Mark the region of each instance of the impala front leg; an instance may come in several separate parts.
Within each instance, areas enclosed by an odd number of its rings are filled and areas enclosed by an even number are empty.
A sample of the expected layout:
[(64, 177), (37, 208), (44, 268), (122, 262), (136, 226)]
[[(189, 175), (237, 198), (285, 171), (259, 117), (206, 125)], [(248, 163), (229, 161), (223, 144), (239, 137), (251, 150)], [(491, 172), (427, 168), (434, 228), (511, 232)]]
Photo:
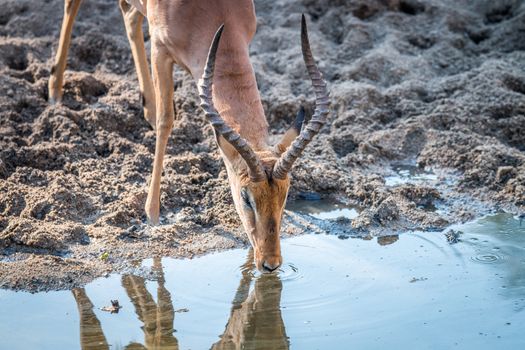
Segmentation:
[(157, 113), (156, 122), (156, 140), (155, 155), (152, 175), (147, 199), (145, 208), (148, 221), (152, 224), (159, 224), (160, 200), (160, 184), (163, 167), (163, 160), (168, 139), (172, 129), (174, 120), (173, 97), (173, 61), (165, 49), (160, 45), (156, 45), (152, 37), (152, 49), (151, 58), (156, 100), (156, 109)]
[(67, 60), (67, 55), (70, 44), (73, 24), (81, 3), (81, 0), (65, 0), (64, 9), (64, 16), (61, 29), (58, 49), (57, 52), (54, 63), (51, 69), (51, 73), (48, 84), (49, 98), (49, 102), (53, 104), (61, 101), (63, 90), (63, 77)]
[(119, 3), (124, 21), (128, 39), (130, 44), (140, 88), (142, 103), (144, 110), (144, 116), (154, 130), (156, 126), (155, 103), (155, 95), (147, 60), (144, 44), (144, 40), (142, 28), (144, 17), (135, 7), (130, 5), (126, 0), (119, 0)]

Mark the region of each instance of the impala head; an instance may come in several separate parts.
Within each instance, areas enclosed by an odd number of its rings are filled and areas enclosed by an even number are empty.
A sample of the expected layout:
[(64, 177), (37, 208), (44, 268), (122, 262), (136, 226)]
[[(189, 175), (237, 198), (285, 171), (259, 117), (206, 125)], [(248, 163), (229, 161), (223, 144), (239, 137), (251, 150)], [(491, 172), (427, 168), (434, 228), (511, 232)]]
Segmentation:
[(238, 152), (222, 137), (218, 137), (219, 145), (225, 161), (229, 180), (236, 209), (241, 219), (243, 226), (254, 249), (254, 256), (257, 268), (261, 271), (270, 272), (278, 268), (282, 262), (279, 237), (282, 217), (290, 184), (290, 177), (278, 178), (273, 177), (273, 168), (278, 159), (278, 153), (272, 150), (255, 152), (260, 161), (263, 171), (260, 177), (254, 175), (242, 157), (238, 156)]
[(279, 144), (272, 149), (258, 150), (254, 151), (242, 137), (224, 122), (215, 108), (212, 99), (212, 90), (215, 59), (220, 39), (224, 26), (221, 26), (215, 35), (209, 51), (204, 73), (198, 85), (201, 104), (209, 121), (212, 125), (227, 168), (229, 180), (236, 208), (255, 253), (255, 262), (258, 269), (263, 272), (271, 272), (277, 269), (282, 263), (279, 238), (282, 216), (290, 183), (289, 173), (295, 160), (301, 155), (305, 147), (319, 131), (326, 121), (329, 102), (326, 84), (316, 66), (310, 48), (304, 15), (302, 16), (301, 37), (303, 57), (316, 94), (315, 111), (309, 123), (303, 127), (304, 111), (301, 107), (296, 119)]

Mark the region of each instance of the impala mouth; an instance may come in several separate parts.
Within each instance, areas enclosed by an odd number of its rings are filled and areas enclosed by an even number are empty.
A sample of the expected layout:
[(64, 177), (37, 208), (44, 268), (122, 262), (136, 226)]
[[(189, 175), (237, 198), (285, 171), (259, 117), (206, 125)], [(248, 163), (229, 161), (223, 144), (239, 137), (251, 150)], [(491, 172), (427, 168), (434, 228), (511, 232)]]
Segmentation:
[(265, 262), (263, 262), (262, 267), (263, 267), (262, 272), (265, 273), (271, 273), (277, 270), (280, 266), (280, 264), (278, 265), (273, 266), (268, 264)]
[(274, 255), (272, 256), (267, 256), (259, 261), (257, 263), (258, 270), (263, 273), (271, 273), (277, 270), (278, 270), (282, 263), (282, 259), (281, 256), (278, 256)]

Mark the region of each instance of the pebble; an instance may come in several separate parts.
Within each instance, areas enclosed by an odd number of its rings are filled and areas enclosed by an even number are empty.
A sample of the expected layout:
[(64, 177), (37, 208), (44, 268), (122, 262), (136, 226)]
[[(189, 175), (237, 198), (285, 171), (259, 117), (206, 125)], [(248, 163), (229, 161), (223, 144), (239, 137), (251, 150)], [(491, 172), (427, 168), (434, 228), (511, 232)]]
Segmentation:
[(459, 237), (462, 232), (460, 231), (456, 231), (451, 229), (445, 233), (445, 236), (449, 244), (454, 244), (459, 242), (460, 241)]

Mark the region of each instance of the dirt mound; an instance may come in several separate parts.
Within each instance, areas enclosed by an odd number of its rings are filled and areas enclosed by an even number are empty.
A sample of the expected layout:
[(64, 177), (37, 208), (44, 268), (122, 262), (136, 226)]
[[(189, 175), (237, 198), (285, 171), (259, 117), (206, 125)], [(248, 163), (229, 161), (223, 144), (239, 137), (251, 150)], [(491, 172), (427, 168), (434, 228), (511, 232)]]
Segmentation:
[[(333, 196), (364, 208), (357, 219), (323, 224), (294, 213), (286, 213), (284, 235), (312, 230), (364, 235), (387, 235), (409, 229), (442, 229), (448, 224), (501, 208), (517, 212), (525, 209), (525, 40), (525, 5), (523, 1), (484, 1), (470, 2), (422, 0), (284, 1), (256, 1), (258, 29), (250, 51), (273, 139), (277, 140), (292, 121), (301, 104), (311, 113), (313, 97), (299, 47), (300, 13), (307, 14), (313, 51), (332, 91), (331, 120), (294, 167), (291, 197), (310, 192)], [(27, 289), (67, 288), (114, 269), (124, 268), (130, 259), (158, 255), (185, 256), (247, 244), (232, 204), (225, 170), (198, 103), (195, 82), (179, 69), (175, 74), (176, 123), (168, 146), (162, 185), (161, 212), (163, 225), (154, 229), (144, 224), (144, 207), (156, 136), (144, 120), (132, 59), (117, 3), (100, 0), (84, 1), (75, 25), (65, 81), (63, 105), (51, 106), (47, 104), (47, 84), (62, 16), (63, 1), (36, 2), (21, 0), (5, 2), (0, 19), (0, 259), (0, 284), (4, 287)], [(385, 180), (397, 162), (433, 170), (439, 176), (435, 182), (390, 186)]]

